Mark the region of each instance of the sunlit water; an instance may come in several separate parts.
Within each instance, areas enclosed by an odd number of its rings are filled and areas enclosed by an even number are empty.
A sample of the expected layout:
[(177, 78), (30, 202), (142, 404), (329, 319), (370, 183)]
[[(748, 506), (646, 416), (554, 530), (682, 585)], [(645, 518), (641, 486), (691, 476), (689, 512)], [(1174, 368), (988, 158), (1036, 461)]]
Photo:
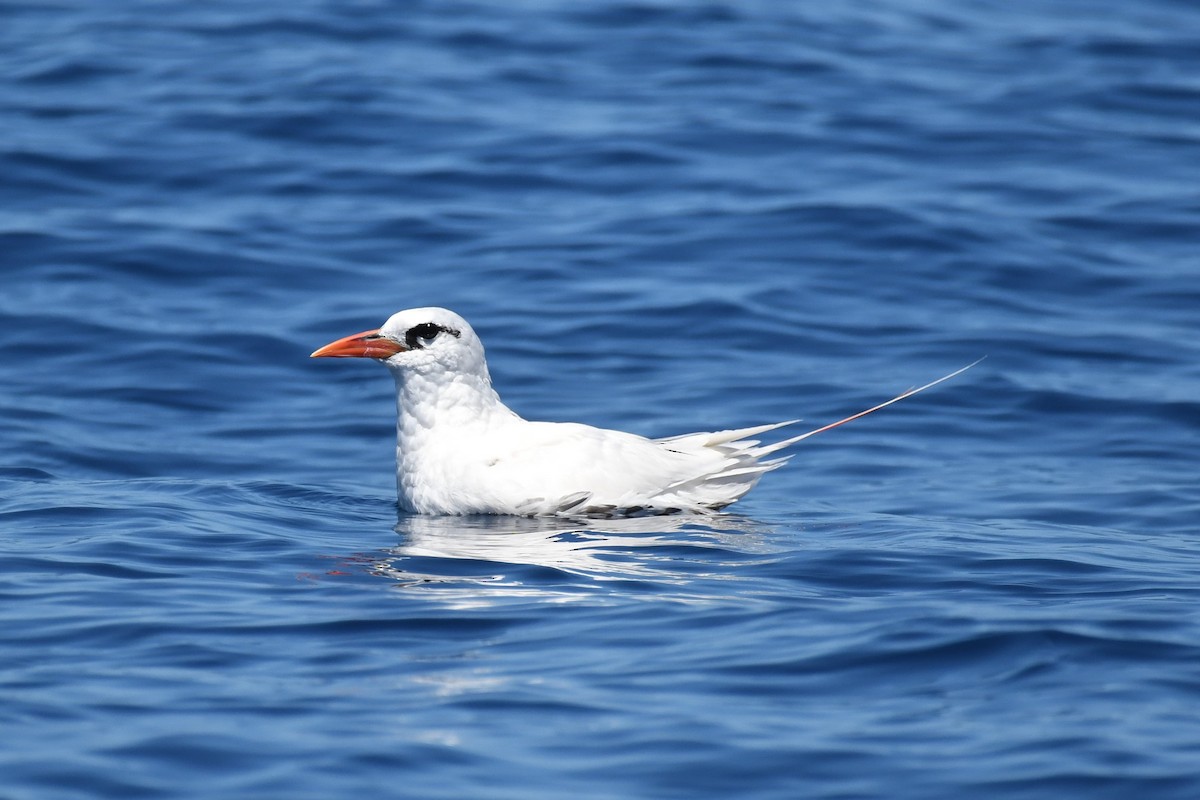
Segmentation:
[[(1138, 3), (873, 2), (815, 7), (784, 3), (243, 4), (7, 3), (0, 31), (0, 379), (0, 653), (0, 798), (352, 797), (477, 798), (1194, 798), (1200, 795), (1200, 504), (1195, 455), (1200, 445), (1200, 194), (1200, 10), (1186, 2)], [(728, 516), (604, 521), (408, 517), (393, 506), (392, 380), (374, 363), (308, 361), (315, 346), (378, 324), (399, 307), (452, 306), (481, 332), (501, 396), (528, 418), (580, 421), (658, 436), (802, 417), (815, 428), (987, 355), (982, 365), (926, 394), (807, 442)]]

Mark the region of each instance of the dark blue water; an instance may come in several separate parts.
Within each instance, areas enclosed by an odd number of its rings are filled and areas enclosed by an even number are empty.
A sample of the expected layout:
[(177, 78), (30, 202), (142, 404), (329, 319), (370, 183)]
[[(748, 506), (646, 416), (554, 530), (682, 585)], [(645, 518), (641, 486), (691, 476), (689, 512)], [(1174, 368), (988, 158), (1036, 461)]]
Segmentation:
[[(38, 798), (970, 798), (1197, 798), (1200, 787), (1200, 6), (1179, 0), (1036, 3), (947, 0), (806, 4), (775, 2), (77, 2), (3, 2), (0, 29), (0, 670), (0, 798)], [(524, 416), (611, 426), (656, 436), (802, 417), (816, 427), (988, 355), (968, 374), (862, 421), (808, 441), (727, 517), (585, 523), (399, 517), (393, 504), (392, 381), (374, 363), (308, 361), (313, 348), (417, 304), (463, 312), (483, 336), (501, 395)]]

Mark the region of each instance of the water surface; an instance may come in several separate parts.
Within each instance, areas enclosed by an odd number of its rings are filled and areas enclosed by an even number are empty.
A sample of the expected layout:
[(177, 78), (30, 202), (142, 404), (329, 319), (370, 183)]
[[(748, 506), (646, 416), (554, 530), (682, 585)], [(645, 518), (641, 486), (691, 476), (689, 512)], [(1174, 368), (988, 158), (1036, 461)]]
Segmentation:
[[(0, 619), (3, 800), (112, 797), (717, 798), (1193, 798), (1200, 795), (1200, 564), (1195, 455), (1200, 444), (1198, 280), (1200, 10), (1187, 3), (870, 2), (820, 8), (769, 2), (274, 3), (179, 6), (124, 2), (7, 3), (0, 33), (0, 270)], [(805, 442), (792, 461), (721, 518), (584, 521), (410, 518), (394, 508), (391, 380), (373, 363), (308, 361), (313, 348), (414, 305), (449, 305), (481, 332), (501, 396), (528, 418), (579, 421), (660, 436), (798, 417), (817, 427), (987, 355), (970, 373), (869, 418)]]

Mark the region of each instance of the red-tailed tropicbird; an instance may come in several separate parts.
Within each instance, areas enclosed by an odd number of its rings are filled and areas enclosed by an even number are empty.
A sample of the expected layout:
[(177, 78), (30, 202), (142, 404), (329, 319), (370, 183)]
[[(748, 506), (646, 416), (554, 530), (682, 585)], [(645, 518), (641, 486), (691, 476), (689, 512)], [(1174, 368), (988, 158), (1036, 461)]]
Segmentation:
[(391, 316), (381, 328), (342, 338), (314, 351), (311, 357), (361, 357), (377, 359), (390, 369), (397, 385), (397, 487), (400, 507), (421, 514), (463, 515), (470, 514), (605, 516), (681, 513), (713, 514), (743, 497), (765, 473), (783, 466), (791, 456), (767, 457), (813, 435), (849, 422), (956, 376), (973, 364), (845, 419), (775, 443), (762, 444), (752, 437), (796, 423), (792, 420), (742, 429), (693, 433), (658, 439), (580, 424), (527, 421), (508, 408), (493, 389), (481, 340), (461, 316), (440, 307), (406, 309)]

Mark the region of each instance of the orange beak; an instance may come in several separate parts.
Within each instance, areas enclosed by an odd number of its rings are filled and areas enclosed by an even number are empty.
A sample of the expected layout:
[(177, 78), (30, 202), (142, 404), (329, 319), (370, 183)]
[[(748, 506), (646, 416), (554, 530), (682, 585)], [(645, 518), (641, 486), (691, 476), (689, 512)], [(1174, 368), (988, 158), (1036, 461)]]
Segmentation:
[(371, 330), (342, 338), (328, 344), (313, 352), (310, 357), (358, 357), (386, 359), (407, 349), (401, 344), (383, 336), (379, 330)]

